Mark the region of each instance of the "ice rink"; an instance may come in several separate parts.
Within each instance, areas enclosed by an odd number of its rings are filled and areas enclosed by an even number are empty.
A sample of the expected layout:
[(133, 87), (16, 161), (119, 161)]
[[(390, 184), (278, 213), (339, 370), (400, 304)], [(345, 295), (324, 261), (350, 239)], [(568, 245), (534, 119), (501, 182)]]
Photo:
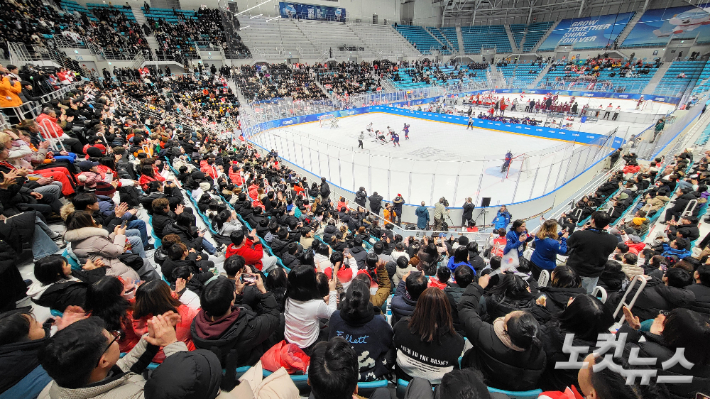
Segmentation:
[[(339, 128), (331, 130), (329, 120), (323, 128), (316, 122), (270, 130), (250, 138), (264, 148), (277, 150), (280, 156), (308, 171), (327, 178), (331, 182), (347, 190), (355, 191), (363, 185), (370, 194), (375, 190), (386, 199), (392, 199), (400, 192), (408, 203), (417, 204), (423, 200), (428, 204), (442, 196), (446, 196), (453, 206), (461, 206), (465, 197), (471, 196), (478, 205), (481, 197), (492, 197), (492, 204), (513, 203), (537, 197), (552, 190), (582, 171), (585, 166), (601, 155), (600, 147), (580, 145), (561, 141), (482, 129), (467, 130), (464, 126), (380, 113), (371, 113), (339, 119)], [(375, 130), (387, 130), (388, 125), (400, 134), (400, 147), (379, 144), (365, 130), (371, 121)], [(511, 151), (515, 157), (507, 177), (500, 171), (506, 151)], [(410, 124), (410, 139), (406, 141), (402, 130), (404, 123)], [(364, 149), (358, 149), (358, 135), (365, 131)]]

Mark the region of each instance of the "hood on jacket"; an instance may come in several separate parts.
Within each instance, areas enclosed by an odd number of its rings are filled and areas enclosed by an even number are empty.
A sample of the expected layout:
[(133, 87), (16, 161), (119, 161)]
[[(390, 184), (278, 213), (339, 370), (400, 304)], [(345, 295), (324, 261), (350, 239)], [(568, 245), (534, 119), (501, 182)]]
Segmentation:
[(232, 306), (232, 312), (226, 317), (213, 321), (207, 316), (205, 310), (200, 310), (194, 320), (194, 331), (199, 338), (210, 340), (215, 340), (222, 336), (225, 332), (229, 330), (239, 317), (241, 313), (240, 308), (236, 306)]
[(102, 228), (92, 227), (84, 227), (79, 229), (71, 230), (67, 230), (64, 237), (65, 241), (72, 242), (80, 241), (90, 237), (96, 236), (109, 237), (109, 232)]
[(151, 377), (146, 383), (144, 389), (144, 395), (146, 399), (215, 399), (220, 392), (220, 386), (222, 379), (222, 367), (218, 358), (215, 354), (207, 350), (200, 349), (193, 351), (176, 353), (166, 358), (159, 368), (153, 371)]

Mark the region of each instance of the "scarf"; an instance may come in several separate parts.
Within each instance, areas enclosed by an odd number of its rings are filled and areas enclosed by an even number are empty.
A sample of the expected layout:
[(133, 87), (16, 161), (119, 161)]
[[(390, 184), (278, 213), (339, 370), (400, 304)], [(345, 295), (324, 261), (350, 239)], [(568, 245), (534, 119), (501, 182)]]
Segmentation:
[(505, 317), (500, 317), (493, 321), (494, 333), (495, 331), (496, 335), (505, 346), (514, 351), (523, 352), (525, 349), (518, 347), (512, 343), (510, 337), (504, 328), (505, 324)]

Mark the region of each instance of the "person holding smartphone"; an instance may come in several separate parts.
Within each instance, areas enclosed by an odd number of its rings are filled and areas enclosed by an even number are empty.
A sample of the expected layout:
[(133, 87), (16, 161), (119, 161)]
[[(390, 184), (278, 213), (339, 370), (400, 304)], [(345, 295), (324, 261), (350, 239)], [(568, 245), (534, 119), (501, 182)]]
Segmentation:
[(547, 270), (551, 273), (555, 268), (558, 254), (565, 255), (567, 251), (567, 239), (569, 234), (565, 229), (558, 233), (558, 222), (552, 219), (548, 219), (542, 225), (534, 238), (535, 248), (530, 260), (530, 266), (533, 277), (537, 280), (542, 270)]

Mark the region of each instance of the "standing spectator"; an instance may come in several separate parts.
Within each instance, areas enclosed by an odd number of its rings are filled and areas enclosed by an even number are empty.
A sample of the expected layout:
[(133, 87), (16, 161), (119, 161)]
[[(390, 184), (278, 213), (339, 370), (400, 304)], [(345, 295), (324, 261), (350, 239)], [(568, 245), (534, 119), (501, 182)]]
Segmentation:
[(470, 197), (469, 196), (463, 206), (462, 221), (462, 226), (464, 229), (468, 226), (473, 222), (472, 217), (473, 212), (475, 208), (475, 206), (472, 202), (472, 198)]
[(381, 203), (383, 199), (382, 195), (381, 197), (377, 192), (374, 192), (369, 198), (371, 211), (376, 215), (379, 215), (379, 213), (382, 207)]
[(535, 248), (530, 260), (530, 267), (534, 278), (538, 279), (542, 270), (546, 270), (551, 273), (556, 266), (557, 254), (565, 255), (567, 251), (567, 246), (566, 241), (569, 234), (565, 231), (562, 235), (558, 235), (557, 229), (558, 223), (554, 220), (550, 219), (545, 221), (538, 231), (534, 240)]
[(329, 185), (325, 177), (322, 177), (321, 180), (320, 190), (320, 194), (322, 201), (326, 202), (326, 204), (330, 194), (331, 193)]
[(364, 187), (360, 187), (358, 191), (356, 192), (355, 197), (355, 203), (364, 208), (366, 206), (367, 194), (367, 193)]
[(567, 241), (567, 245), (569, 253), (567, 263), (582, 279), (582, 286), (590, 295), (597, 284), (599, 277), (604, 270), (608, 257), (616, 248), (618, 241), (615, 237), (603, 229), (609, 224), (610, 218), (607, 213), (596, 211), (591, 216), (591, 220), (588, 225), (574, 232)]
[(430, 219), (429, 212), (425, 205), (425, 201), (422, 201), (420, 206), (415, 210), (415, 214), (417, 217), (417, 228), (420, 230), (427, 230)]
[(405, 201), (401, 194), (397, 194), (397, 195), (392, 202), (394, 211), (395, 213), (395, 224), (400, 225), (401, 223), (401, 218), (403, 207), (403, 203), (404, 205)]
[(434, 230), (437, 231), (444, 229), (445, 218), (448, 214), (448, 210), (445, 204), (447, 200), (443, 197), (435, 204), (434, 215)]
[(653, 138), (651, 142), (655, 142), (657, 138), (663, 130), (665, 126), (665, 121), (662, 117), (661, 119), (659, 119), (654, 128), (654, 134)]
[[(18, 74), (18, 68), (12, 64), (5, 68), (0, 65), (0, 70), (4, 75), (0, 83), (0, 108), (18, 107), (23, 104), (19, 95), (23, 89)], [(17, 115), (9, 109), (7, 115), (11, 124), (15, 124), (20, 122), (19, 115)]]

